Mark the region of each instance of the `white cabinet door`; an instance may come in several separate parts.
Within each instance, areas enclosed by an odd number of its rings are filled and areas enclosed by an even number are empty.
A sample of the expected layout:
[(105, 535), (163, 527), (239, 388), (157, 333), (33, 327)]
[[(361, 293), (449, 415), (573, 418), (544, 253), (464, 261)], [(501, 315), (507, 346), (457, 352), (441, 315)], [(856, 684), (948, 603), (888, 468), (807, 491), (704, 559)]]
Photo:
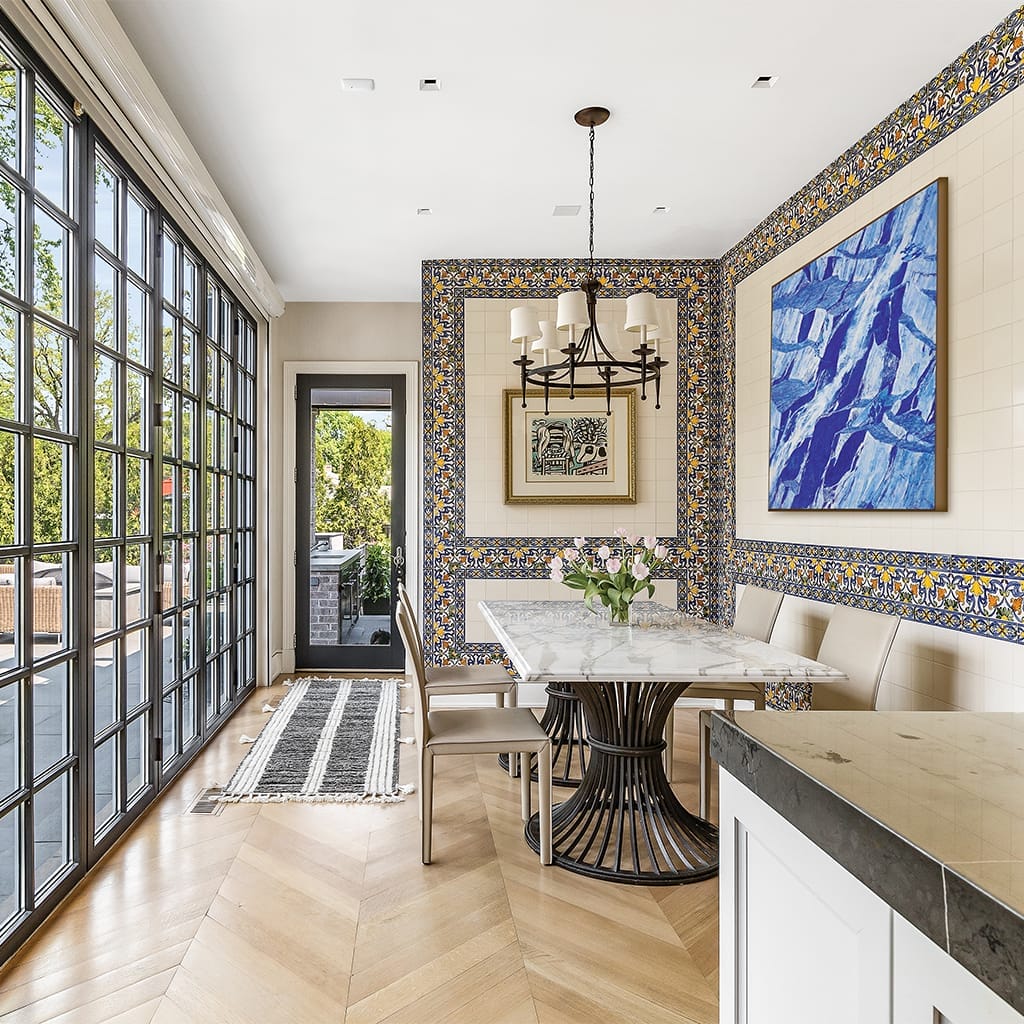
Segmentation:
[(891, 1020), (891, 908), (728, 773), (720, 770), (721, 914), (721, 1022), (731, 1024), (883, 1024)]
[(1024, 1024), (1024, 1018), (980, 981), (899, 915), (894, 914), (893, 937), (894, 949), (893, 1016), (898, 1024)]

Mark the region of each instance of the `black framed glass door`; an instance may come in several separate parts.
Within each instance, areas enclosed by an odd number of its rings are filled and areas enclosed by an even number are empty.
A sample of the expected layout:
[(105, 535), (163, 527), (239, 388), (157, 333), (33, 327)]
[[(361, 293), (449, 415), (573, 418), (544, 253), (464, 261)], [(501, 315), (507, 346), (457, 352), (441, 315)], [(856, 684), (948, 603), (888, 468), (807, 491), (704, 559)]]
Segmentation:
[(401, 669), (405, 656), (394, 618), (398, 582), (404, 578), (405, 550), (405, 378), (401, 375), (299, 375), (296, 390), (296, 668)]

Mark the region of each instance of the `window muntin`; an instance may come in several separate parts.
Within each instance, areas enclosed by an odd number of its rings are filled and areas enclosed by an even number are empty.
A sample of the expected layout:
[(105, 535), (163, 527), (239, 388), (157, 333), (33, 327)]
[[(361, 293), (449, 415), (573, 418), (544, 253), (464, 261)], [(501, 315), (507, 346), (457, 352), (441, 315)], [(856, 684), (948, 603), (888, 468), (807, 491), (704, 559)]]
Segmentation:
[(0, 792), (0, 956), (6, 956), (196, 749), (254, 680), (253, 404), (256, 326), (125, 165), (0, 26)]

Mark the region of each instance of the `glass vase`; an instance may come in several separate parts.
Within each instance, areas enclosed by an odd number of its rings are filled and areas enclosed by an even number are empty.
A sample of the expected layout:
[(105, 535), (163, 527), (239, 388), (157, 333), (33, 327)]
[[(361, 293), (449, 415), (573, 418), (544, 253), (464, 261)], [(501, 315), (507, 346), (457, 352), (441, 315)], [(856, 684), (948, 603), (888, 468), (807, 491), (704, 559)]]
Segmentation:
[(624, 603), (609, 605), (609, 621), (611, 625), (616, 626), (622, 625), (627, 626), (631, 624), (631, 616), (632, 602)]

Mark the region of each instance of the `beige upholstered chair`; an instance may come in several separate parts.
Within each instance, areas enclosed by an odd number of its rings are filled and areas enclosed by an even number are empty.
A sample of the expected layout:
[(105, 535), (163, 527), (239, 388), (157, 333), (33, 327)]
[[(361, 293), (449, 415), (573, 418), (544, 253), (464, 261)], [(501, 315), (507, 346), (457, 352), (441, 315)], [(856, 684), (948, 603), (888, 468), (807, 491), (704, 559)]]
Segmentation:
[[(424, 667), (428, 702), (432, 696), (463, 694), (494, 693), (497, 707), (508, 707), (515, 707), (517, 703), (516, 680), (508, 676), (502, 665), (470, 665), (465, 666)], [(400, 606), (405, 609), (414, 633), (415, 650), (424, 666), (425, 662), (420, 628), (408, 592), (402, 583), (398, 583)]]
[(812, 694), (812, 710), (873, 710), (876, 705), (881, 677), (900, 622), (899, 617), (843, 606), (835, 606), (819, 649), (816, 660), (845, 672), (848, 680), (815, 684)]
[[(733, 631), (763, 642), (769, 642), (783, 599), (781, 593), (748, 584), (744, 589), (734, 620)], [(739, 681), (732, 683), (700, 683), (689, 686), (682, 696), (705, 700), (724, 700), (726, 709), (733, 710), (735, 700), (752, 701), (756, 709), (764, 709), (764, 689), (761, 683)], [(672, 739), (674, 715), (671, 715), (666, 733), (666, 766), (670, 781), (673, 776), (672, 760), (674, 751)], [(705, 710), (700, 713), (700, 737), (702, 774), (705, 757), (706, 735), (710, 729), (710, 712)]]
[[(537, 755), (540, 813), (540, 855), (542, 865), (551, 864), (551, 817), (552, 803), (550, 739), (528, 708), (481, 708), (428, 711), (428, 687), (413, 625), (404, 605), (400, 604), (397, 613), (398, 625), (413, 664), (415, 703), (415, 731), (419, 760), (419, 785), (421, 824), (422, 863), (431, 863), (432, 804), (434, 757), (446, 754), (510, 753), (510, 761), (515, 755)], [(521, 771), (521, 807), (523, 820), (529, 820), (531, 812), (531, 782), (529, 769)]]
[[(416, 651), (423, 666), (426, 679), (427, 705), (429, 710), (430, 698), (435, 696), (489, 693), (494, 693), (496, 707), (517, 707), (516, 680), (508, 676), (502, 665), (482, 665), (426, 667), (421, 630), (408, 591), (400, 581), (398, 585), (400, 605), (405, 610), (413, 630)], [(514, 756), (509, 753), (509, 774), (514, 777), (516, 770)]]
[[(875, 710), (882, 674), (900, 622), (899, 617), (838, 605), (834, 607), (815, 660), (845, 672), (847, 679), (830, 683), (815, 683), (812, 690), (812, 710)], [(707, 818), (710, 801), (710, 779), (712, 768), (708, 736), (701, 727), (700, 815)]]

